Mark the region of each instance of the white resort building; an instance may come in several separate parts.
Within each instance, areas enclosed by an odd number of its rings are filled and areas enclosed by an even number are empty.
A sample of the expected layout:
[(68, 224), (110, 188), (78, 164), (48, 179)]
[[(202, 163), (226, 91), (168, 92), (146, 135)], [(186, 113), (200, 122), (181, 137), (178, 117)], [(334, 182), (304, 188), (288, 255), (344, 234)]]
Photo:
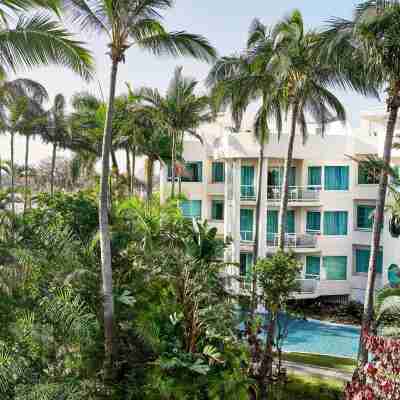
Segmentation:
[[(294, 149), (294, 159), (290, 173), (290, 196), (287, 220), (286, 246), (294, 252), (303, 265), (300, 293), (296, 294), (296, 298), (314, 298), (332, 296), (332, 300), (342, 300), (351, 299), (363, 301), (367, 275), (373, 213), (377, 194), (378, 173), (365, 168), (353, 159), (382, 153), (387, 115), (382, 110), (362, 113), (360, 128), (356, 130), (337, 122), (329, 124), (323, 137), (320, 127), (310, 124), (308, 140), (304, 144), (300, 135), (296, 139)], [(216, 123), (200, 128), (204, 143), (189, 137), (184, 140), (183, 157), (186, 163), (186, 174), (182, 181), (182, 192), (188, 200), (180, 204), (185, 216), (200, 218), (217, 228), (221, 238), (231, 238), (231, 243), (225, 251), (225, 261), (240, 264), (239, 274), (243, 276), (243, 283), (238, 287), (246, 289), (246, 276), (252, 267), (255, 230), (255, 211), (257, 188), (259, 144), (255, 140), (251, 126), (235, 133), (230, 127), (229, 121), (221, 117)], [(280, 141), (274, 132), (265, 146), (265, 160), (262, 175), (261, 208), (261, 234), (259, 240), (260, 254), (266, 256), (275, 252), (277, 244), (277, 226), (284, 158), (287, 150), (288, 135), (284, 128)], [(392, 236), (388, 228), (388, 216), (383, 231), (378, 267), (377, 287), (398, 281), (397, 267), (400, 263), (400, 240)], [(160, 187), (162, 200), (170, 195), (170, 179), (167, 166), (161, 169)], [(400, 151), (393, 151), (393, 165), (400, 165)]]

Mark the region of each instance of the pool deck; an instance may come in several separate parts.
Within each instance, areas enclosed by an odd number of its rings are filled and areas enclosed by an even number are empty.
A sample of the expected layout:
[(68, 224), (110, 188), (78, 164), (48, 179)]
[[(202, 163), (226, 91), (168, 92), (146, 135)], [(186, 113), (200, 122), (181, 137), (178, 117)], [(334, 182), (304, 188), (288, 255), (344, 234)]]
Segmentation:
[(321, 377), (326, 378), (336, 379), (345, 382), (349, 382), (352, 378), (352, 374), (339, 371), (329, 368), (307, 365), (293, 362), (289, 361), (283, 361), (283, 364), (287, 369), (290, 372), (296, 373), (304, 375), (312, 375)]

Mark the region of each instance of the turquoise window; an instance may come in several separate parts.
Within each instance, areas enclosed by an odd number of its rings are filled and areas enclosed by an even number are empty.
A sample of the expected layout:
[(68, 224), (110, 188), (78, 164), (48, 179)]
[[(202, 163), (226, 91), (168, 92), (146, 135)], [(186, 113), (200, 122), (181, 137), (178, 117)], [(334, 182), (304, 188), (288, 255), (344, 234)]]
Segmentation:
[(394, 286), (396, 286), (400, 285), (400, 274), (399, 276), (400, 271), (398, 265), (394, 264), (391, 264), (388, 269), (388, 279), (390, 284)]
[(202, 182), (202, 162), (200, 161), (198, 162), (194, 162), (186, 163), (185, 165), (185, 169), (183, 175), (181, 179), (184, 182)]
[(349, 190), (349, 166), (326, 166), (325, 169), (325, 190)]
[(222, 162), (213, 162), (212, 165), (212, 183), (223, 183), (225, 179), (224, 168), (224, 163)]
[[(268, 178), (268, 185), (271, 186), (281, 186), (283, 182), (284, 168), (285, 167), (273, 167), (269, 169)], [(289, 171), (289, 186), (295, 186), (296, 184), (296, 167), (291, 167)]]
[(321, 230), (321, 212), (317, 211), (308, 211), (307, 213), (307, 217), (306, 232), (311, 233), (319, 233)]
[(215, 220), (223, 220), (224, 218), (224, 202), (221, 200), (212, 200), (212, 219)]
[(328, 211), (324, 213), (324, 235), (329, 235), (344, 236), (348, 234), (348, 211)]
[(320, 271), (321, 261), (320, 257), (314, 256), (307, 256), (306, 259), (306, 265), (305, 278), (308, 279), (319, 279), (320, 275)]
[[(368, 273), (369, 265), (370, 253), (370, 249), (356, 249), (355, 254), (356, 261), (356, 265), (355, 269), (356, 273)], [(377, 262), (377, 273), (382, 273), (383, 267), (383, 255), (382, 251), (378, 251)]]
[(240, 253), (240, 276), (244, 276), (249, 277), (251, 274), (253, 263), (253, 254), (251, 253)]
[[(267, 240), (273, 240), (278, 232), (278, 210), (267, 210)], [(294, 210), (288, 210), (287, 214), (286, 227), (286, 233), (295, 233), (295, 214)]]
[(357, 228), (360, 229), (368, 230), (372, 230), (373, 222), (373, 214), (375, 210), (375, 206), (358, 205), (357, 208)]
[(252, 209), (241, 209), (240, 212), (240, 230), (241, 240), (246, 241), (252, 241), (253, 239), (253, 218), (254, 214)]
[(360, 162), (358, 168), (358, 184), (379, 184), (380, 176), (380, 172), (378, 168), (373, 168), (364, 162)]
[(347, 256), (324, 256), (323, 259), (323, 266), (325, 270), (327, 280), (347, 280)]
[(241, 169), (241, 197), (246, 198), (254, 198), (255, 196), (254, 179), (255, 174), (254, 170), (254, 166), (242, 166)]
[(184, 201), (180, 202), (180, 207), (184, 217), (189, 218), (196, 218), (201, 219), (201, 212), (202, 204), (201, 200), (187, 200), (189, 201)]
[(308, 185), (311, 189), (313, 188), (317, 188), (322, 186), (322, 167), (314, 166), (312, 167), (308, 167)]

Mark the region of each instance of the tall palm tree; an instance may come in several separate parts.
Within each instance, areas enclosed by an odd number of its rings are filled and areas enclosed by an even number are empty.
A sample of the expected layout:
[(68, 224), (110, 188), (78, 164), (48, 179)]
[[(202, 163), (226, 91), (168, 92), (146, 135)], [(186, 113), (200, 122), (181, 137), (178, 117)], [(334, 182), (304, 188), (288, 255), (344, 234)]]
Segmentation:
[(210, 98), (207, 96), (196, 96), (195, 91), (198, 84), (197, 80), (183, 76), (182, 71), (182, 67), (177, 67), (173, 77), (170, 82), (166, 95), (162, 96), (158, 90), (145, 88), (141, 90), (141, 96), (144, 102), (149, 104), (148, 110), (152, 110), (154, 119), (158, 121), (159, 125), (169, 132), (172, 140), (171, 157), (171, 196), (175, 197), (175, 166), (178, 155), (182, 150), (184, 135), (186, 132), (202, 141), (201, 136), (196, 133), (197, 128), (202, 124), (211, 121), (213, 117), (210, 105)]
[(105, 344), (105, 365), (106, 375), (110, 374), (114, 349), (114, 336), (113, 332), (114, 318), (114, 312), (111, 258), (111, 250), (108, 215), (109, 169), (109, 161), (112, 144), (112, 123), (118, 67), (120, 63), (125, 61), (127, 50), (134, 46), (148, 50), (157, 55), (166, 54), (174, 56), (186, 55), (208, 61), (215, 57), (215, 51), (203, 37), (183, 32), (167, 32), (161, 22), (161, 11), (172, 7), (172, 0), (127, 0), (122, 2), (114, 0), (65, 0), (65, 10), (71, 14), (74, 22), (85, 30), (92, 30), (103, 33), (108, 39), (109, 55), (111, 62), (109, 96), (108, 94), (107, 114), (103, 137), (100, 188), (99, 221), (102, 272)]
[[(390, 165), (394, 133), (400, 105), (400, 29), (398, 23), (400, 16), (400, 4), (396, 1), (364, 1), (357, 6), (353, 20), (332, 19), (330, 29), (323, 33), (323, 45), (327, 59), (333, 63), (344, 80), (353, 84), (355, 78), (360, 77), (357, 85), (386, 91), (388, 95), (386, 100), (388, 115), (382, 160), (385, 165)], [(388, 183), (388, 168), (381, 171), (373, 226), (367, 285), (365, 297), (363, 319), (358, 359), (361, 366), (368, 362), (368, 352), (364, 345), (363, 334), (370, 332), (373, 320), (374, 300), (377, 260), (381, 237), (381, 227), (384, 221), (384, 214)], [(351, 66), (345, 60), (350, 60)]]
[(289, 172), (292, 164), (294, 147), (297, 127), (299, 126), (304, 143), (307, 138), (307, 116), (310, 115), (321, 127), (323, 133), (328, 122), (334, 120), (344, 121), (346, 117), (344, 108), (336, 96), (328, 89), (337, 82), (329, 79), (330, 75), (329, 67), (320, 63), (315, 50), (318, 37), (314, 32), (306, 32), (302, 16), (300, 12), (296, 10), (291, 15), (284, 19), (275, 26), (273, 34), (275, 56), (270, 65), (282, 81), (282, 88), (284, 92), (286, 105), (285, 110), (291, 114), (287, 153), (285, 158), (278, 226), (278, 249), (284, 252), (285, 244), (285, 232), (289, 190)]
[(60, 93), (55, 96), (52, 107), (50, 109), (47, 114), (47, 128), (45, 134), (45, 141), (52, 143), (52, 158), (51, 162), (50, 185), (50, 191), (52, 197), (54, 193), (54, 184), (56, 160), (58, 147), (65, 147), (69, 137), (68, 122), (68, 117), (66, 111), (66, 101), (64, 96)]

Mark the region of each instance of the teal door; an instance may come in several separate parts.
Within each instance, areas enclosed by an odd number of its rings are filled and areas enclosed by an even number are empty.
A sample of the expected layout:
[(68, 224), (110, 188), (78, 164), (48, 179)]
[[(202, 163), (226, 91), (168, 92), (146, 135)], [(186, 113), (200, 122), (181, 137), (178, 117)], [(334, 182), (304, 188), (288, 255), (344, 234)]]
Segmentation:
[(254, 179), (255, 173), (254, 166), (241, 166), (241, 197), (244, 198), (255, 198)]
[(244, 241), (252, 241), (253, 239), (253, 214), (254, 214), (252, 209), (241, 209), (240, 212), (240, 230), (241, 240)]

